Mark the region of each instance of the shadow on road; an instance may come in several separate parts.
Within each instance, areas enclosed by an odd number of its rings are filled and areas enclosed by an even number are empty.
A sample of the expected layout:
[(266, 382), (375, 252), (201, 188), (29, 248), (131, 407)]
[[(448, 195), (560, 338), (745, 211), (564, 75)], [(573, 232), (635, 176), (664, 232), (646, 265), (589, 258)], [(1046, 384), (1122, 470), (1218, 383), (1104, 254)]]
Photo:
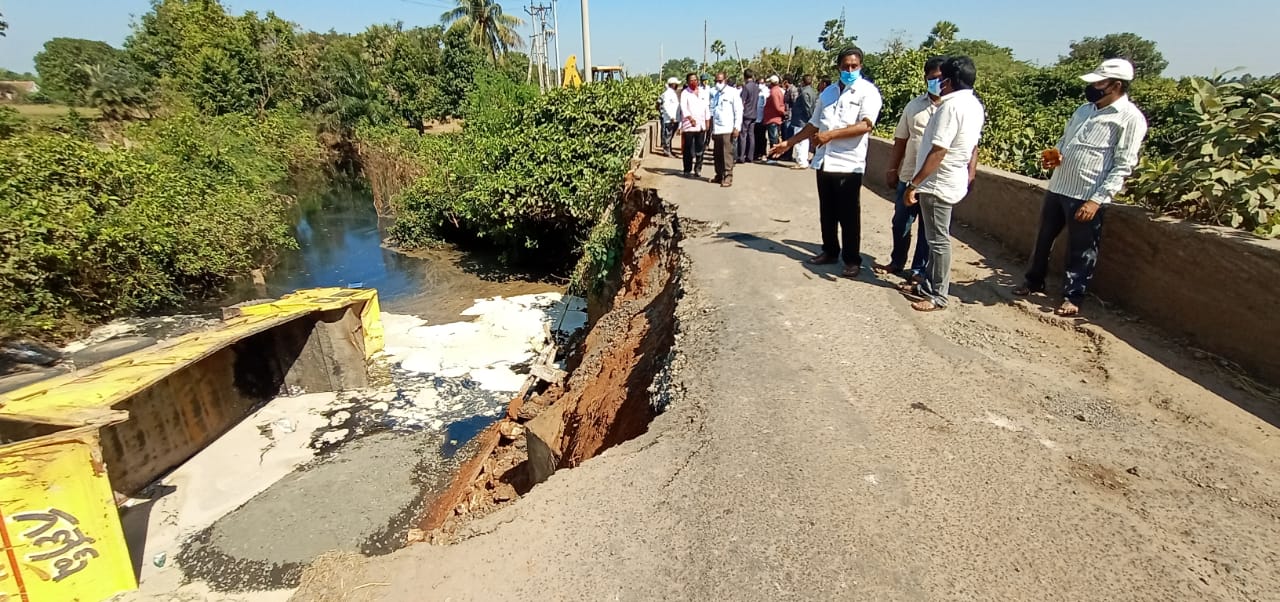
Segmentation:
[[(829, 281), (848, 280), (838, 276), (842, 268), (841, 264), (815, 265), (807, 263), (807, 260), (821, 252), (821, 246), (815, 243), (786, 239), (777, 241), (754, 234), (742, 232), (720, 232), (714, 235), (721, 242), (727, 241), (736, 243), (739, 247), (766, 253), (781, 255), (793, 260), (810, 273)], [(871, 268), (873, 259), (862, 253), (863, 272), (853, 281), (864, 282), (885, 288), (895, 288), (893, 284), (876, 277)]]

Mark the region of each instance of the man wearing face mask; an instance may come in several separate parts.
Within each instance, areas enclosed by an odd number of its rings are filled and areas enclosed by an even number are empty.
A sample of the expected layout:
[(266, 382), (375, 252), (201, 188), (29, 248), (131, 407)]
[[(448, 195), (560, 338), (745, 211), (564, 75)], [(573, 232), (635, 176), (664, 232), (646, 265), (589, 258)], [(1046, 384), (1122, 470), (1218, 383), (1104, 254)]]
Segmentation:
[(806, 261), (814, 265), (832, 264), (844, 259), (843, 277), (854, 278), (859, 275), (862, 261), (860, 251), (860, 193), (865, 170), (868, 139), (882, 106), (882, 98), (876, 86), (861, 77), (863, 52), (854, 46), (840, 52), (837, 64), (840, 74), (840, 84), (827, 87), (820, 95), (813, 116), (800, 132), (774, 147), (770, 153), (774, 157), (781, 156), (802, 140), (811, 140), (816, 150), (811, 166), (818, 171), (817, 177), (822, 243), (822, 252)]
[(918, 152), (925, 129), (941, 101), (941, 67), (945, 57), (932, 57), (924, 65), (926, 91), (910, 101), (905, 108), (894, 133), (894, 146), (886, 175), (886, 185), (896, 189), (894, 213), (891, 224), (892, 249), (889, 264), (875, 264), (874, 269), (879, 273), (896, 274), (902, 273), (909, 280), (918, 276), (922, 273), (929, 252), (922, 219), (920, 223), (915, 252), (909, 265), (907, 261), (912, 241), (912, 227), (921, 213), (918, 205), (907, 206), (904, 201), (907, 185), (916, 172)]
[(709, 98), (700, 89), (700, 84), (697, 74), (689, 73), (686, 78), (687, 87), (680, 97), (682, 144), (683, 176), (699, 176), (702, 169), (705, 137), (710, 124)]
[(1057, 145), (1045, 152), (1041, 162), (1045, 169), (1054, 169), (1043, 204), (1038, 235), (1023, 285), (1013, 291), (1021, 296), (1044, 291), (1049, 259), (1055, 239), (1063, 229), (1067, 230), (1066, 272), (1063, 290), (1064, 301), (1056, 311), (1059, 316), (1077, 316), (1097, 263), (1105, 208), (1124, 187), (1125, 180), (1135, 167), (1148, 126), (1144, 115), (1128, 98), (1127, 93), (1135, 71), (1130, 61), (1116, 58), (1106, 60), (1093, 72), (1080, 77), (1086, 84), (1084, 92), (1087, 102), (1075, 111)]
[(948, 57), (940, 67), (941, 103), (922, 134), (915, 173), (907, 184), (904, 200), (906, 206), (919, 205), (929, 252), (920, 284), (907, 283), (899, 287), (904, 293), (917, 299), (910, 307), (923, 313), (947, 308), (951, 259), (950, 225), (954, 206), (966, 196), (976, 168), (976, 150), (985, 120), (985, 109), (973, 92), (977, 73), (973, 61), (967, 56)]
[(715, 90), (712, 95), (711, 105), (715, 176), (712, 182), (729, 188), (732, 184), (732, 175), (736, 150), (736, 142), (743, 120), (743, 106), (740, 94), (735, 88), (727, 85), (725, 72), (715, 74)]

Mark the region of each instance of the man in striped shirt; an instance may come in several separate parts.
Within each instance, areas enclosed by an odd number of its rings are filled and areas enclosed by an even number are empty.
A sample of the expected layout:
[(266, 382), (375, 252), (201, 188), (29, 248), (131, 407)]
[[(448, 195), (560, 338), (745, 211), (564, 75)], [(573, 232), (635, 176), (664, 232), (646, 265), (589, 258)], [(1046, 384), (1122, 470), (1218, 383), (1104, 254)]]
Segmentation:
[(1112, 202), (1135, 167), (1147, 128), (1145, 116), (1126, 96), (1135, 71), (1129, 60), (1107, 59), (1095, 71), (1080, 78), (1087, 83), (1084, 90), (1087, 102), (1075, 111), (1057, 145), (1045, 152), (1041, 162), (1045, 169), (1054, 169), (1042, 207), (1040, 227), (1025, 282), (1013, 292), (1021, 296), (1044, 291), (1049, 259), (1055, 239), (1065, 227), (1067, 231), (1066, 272), (1063, 291), (1064, 301), (1055, 313), (1061, 316), (1077, 316), (1097, 263), (1105, 206)]

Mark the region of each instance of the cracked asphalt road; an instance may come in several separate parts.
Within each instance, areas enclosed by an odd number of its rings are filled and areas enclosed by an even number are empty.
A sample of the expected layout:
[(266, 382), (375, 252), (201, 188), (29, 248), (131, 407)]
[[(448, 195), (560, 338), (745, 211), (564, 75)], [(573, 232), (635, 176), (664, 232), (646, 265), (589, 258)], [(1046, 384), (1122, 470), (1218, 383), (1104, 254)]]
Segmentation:
[[(885, 278), (838, 279), (836, 269), (812, 268), (799, 262), (816, 250), (816, 198), (812, 173), (760, 165), (739, 166), (731, 190), (673, 176), (679, 160), (650, 157), (640, 180), (677, 206), (690, 234), (683, 245), (690, 259), (677, 350), (683, 357), (677, 379), (684, 391), (642, 436), (572, 470), (559, 472), (512, 507), (471, 524), (474, 537), (448, 548), (417, 544), (384, 557), (313, 567), (304, 579), (328, 589), (304, 588), (295, 599), (392, 600), (600, 600), (1026, 599), (1031, 600), (1278, 600), (1280, 593), (1280, 405), (1247, 393), (1225, 372), (1123, 314), (1091, 306), (1089, 321), (1064, 321), (1050, 316), (1051, 300), (1013, 301), (1009, 291), (1022, 265), (979, 235), (957, 228), (952, 309), (917, 315)], [(864, 190), (864, 253), (887, 256), (890, 204)]]

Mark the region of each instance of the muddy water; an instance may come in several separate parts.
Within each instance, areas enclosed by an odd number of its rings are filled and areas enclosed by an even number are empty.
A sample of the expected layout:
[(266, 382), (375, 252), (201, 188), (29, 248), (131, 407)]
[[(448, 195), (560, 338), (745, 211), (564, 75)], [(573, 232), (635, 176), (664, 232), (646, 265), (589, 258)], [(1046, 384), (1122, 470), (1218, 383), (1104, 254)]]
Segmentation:
[(337, 182), (303, 195), (292, 211), (293, 232), (300, 248), (282, 252), (276, 266), (266, 274), (264, 286), (245, 282), (235, 288), (221, 305), (227, 305), (258, 298), (275, 298), (301, 288), (348, 286), (378, 289), (382, 309), (389, 312), (415, 315), (433, 323), (457, 321), (460, 312), (470, 306), (473, 299), (543, 292), (559, 288), (553, 278), (508, 273), (493, 257), (443, 248), (402, 252), (384, 245), (392, 220), (378, 217), (369, 190), (355, 182)]

